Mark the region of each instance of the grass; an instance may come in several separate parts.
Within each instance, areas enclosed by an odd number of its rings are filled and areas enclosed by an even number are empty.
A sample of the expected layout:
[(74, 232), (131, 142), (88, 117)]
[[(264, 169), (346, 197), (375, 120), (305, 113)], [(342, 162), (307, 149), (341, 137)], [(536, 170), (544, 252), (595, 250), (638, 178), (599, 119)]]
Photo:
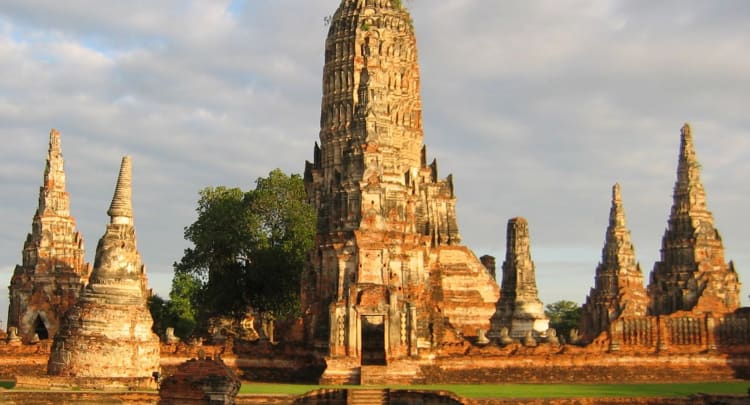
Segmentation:
[[(586, 398), (609, 397), (683, 397), (698, 393), (717, 394), (747, 394), (750, 387), (750, 382), (718, 382), (714, 383), (645, 384), (492, 384), (470, 385), (421, 385), (378, 387), (383, 388), (437, 391), (449, 391), (466, 398), (573, 398), (577, 397)], [(296, 385), (290, 384), (246, 384), (242, 386), (240, 393), (249, 394), (275, 394), (298, 395), (321, 388), (348, 388), (355, 389), (363, 387), (353, 386), (344, 387), (338, 386)]]

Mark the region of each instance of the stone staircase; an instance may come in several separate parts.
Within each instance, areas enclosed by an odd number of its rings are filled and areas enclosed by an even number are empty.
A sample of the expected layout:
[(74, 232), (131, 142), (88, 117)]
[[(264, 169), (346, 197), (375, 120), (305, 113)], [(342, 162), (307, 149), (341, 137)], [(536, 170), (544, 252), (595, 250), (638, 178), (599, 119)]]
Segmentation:
[(389, 394), (388, 390), (370, 389), (350, 389), (347, 393), (347, 405), (385, 405), (389, 404)]

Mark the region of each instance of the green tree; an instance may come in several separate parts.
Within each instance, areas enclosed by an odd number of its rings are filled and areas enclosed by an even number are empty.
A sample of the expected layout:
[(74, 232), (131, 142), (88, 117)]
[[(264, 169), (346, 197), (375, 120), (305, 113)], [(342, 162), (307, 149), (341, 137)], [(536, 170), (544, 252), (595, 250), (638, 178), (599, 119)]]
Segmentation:
[(550, 327), (556, 329), (559, 336), (563, 336), (567, 339), (572, 329), (577, 329), (581, 315), (581, 309), (579, 305), (572, 301), (562, 300), (546, 305), (545, 313), (550, 320)]
[(199, 320), (215, 314), (229, 315), (242, 313), (250, 307), (260, 311), (272, 311), (282, 317), (295, 314), (299, 309), (299, 283), (307, 252), (312, 246), (315, 230), (315, 212), (307, 203), (303, 181), (300, 175), (287, 175), (277, 168), (266, 177), (257, 179), (255, 189), (245, 192), (238, 188), (210, 187), (201, 190), (197, 209), (198, 219), (186, 228), (184, 236), (194, 246), (185, 250), (183, 258), (174, 265), (176, 275), (189, 275), (199, 286), (178, 293), (173, 285), (174, 300), (179, 297), (184, 300), (183, 309), (189, 301), (191, 311)]
[(148, 306), (154, 322), (152, 329), (157, 335), (163, 336), (167, 327), (174, 327), (175, 335), (183, 339), (187, 339), (192, 333), (196, 326), (196, 320), (195, 303), (200, 301), (199, 294), (201, 285), (199, 281), (190, 274), (182, 273), (177, 273), (173, 279), (169, 300), (164, 299), (158, 295), (153, 295), (148, 298)]
[(148, 298), (148, 305), (153, 321), (152, 329), (157, 335), (162, 336), (166, 327), (169, 322), (169, 318), (167, 306), (167, 302), (158, 295), (154, 294)]
[(201, 299), (200, 293), (202, 284), (199, 279), (188, 273), (176, 273), (172, 281), (172, 287), (169, 295), (170, 299), (167, 304), (167, 311), (171, 324), (166, 326), (171, 326), (175, 328), (175, 335), (183, 339), (187, 339), (191, 335), (197, 324), (197, 306)]

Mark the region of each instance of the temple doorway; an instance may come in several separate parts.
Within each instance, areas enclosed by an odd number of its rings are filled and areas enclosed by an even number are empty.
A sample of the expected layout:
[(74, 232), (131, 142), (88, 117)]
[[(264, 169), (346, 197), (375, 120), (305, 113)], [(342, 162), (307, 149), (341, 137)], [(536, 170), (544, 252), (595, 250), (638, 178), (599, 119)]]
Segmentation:
[(361, 317), (361, 328), (362, 344), (361, 365), (386, 365), (385, 340), (385, 320), (384, 316), (370, 315), (366, 315)]
[(45, 340), (49, 339), (49, 334), (44, 322), (41, 317), (42, 316), (37, 316), (36, 320), (35, 321), (33, 329), (34, 331), (38, 336), (40, 340)]

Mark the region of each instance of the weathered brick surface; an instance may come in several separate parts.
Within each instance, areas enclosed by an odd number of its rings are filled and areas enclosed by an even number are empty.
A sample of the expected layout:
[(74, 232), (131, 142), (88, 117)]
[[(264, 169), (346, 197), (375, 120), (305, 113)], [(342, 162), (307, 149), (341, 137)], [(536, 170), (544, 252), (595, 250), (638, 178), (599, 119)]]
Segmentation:
[(76, 302), (81, 288), (88, 279), (91, 269), (90, 265), (84, 262), (84, 249), (82, 236), (76, 229), (75, 219), (70, 215), (70, 198), (66, 190), (66, 183), (60, 133), (53, 129), (50, 133), (49, 148), (43, 182), (39, 194), (38, 207), (33, 219), (32, 230), (28, 235), (23, 248), (21, 265), (16, 266), (11, 279), (9, 289), (9, 298), (8, 327), (18, 327), (18, 336), (27, 343), (38, 333), (40, 339), (51, 339), (58, 331), (63, 314)]
[(674, 187), (673, 204), (662, 243), (661, 258), (654, 267), (648, 289), (651, 301), (651, 314), (657, 315), (683, 311), (723, 313), (732, 312), (740, 307), (740, 285), (733, 263), (725, 261), (723, 243), (718, 231), (715, 227), (712, 213), (707, 208), (705, 191), (700, 178), (700, 165), (696, 156), (691, 128), (686, 123), (681, 132), (681, 145), (677, 173), (677, 180)]
[(151, 330), (153, 322), (147, 305), (148, 291), (146, 272), (137, 249), (132, 209), (131, 163), (129, 157), (124, 157), (109, 212), (110, 222), (98, 245), (92, 274), (77, 303), (65, 314), (60, 331), (55, 337), (48, 365), (48, 373), (55, 376), (117, 378), (151, 378), (153, 372), (158, 371), (160, 351), (159, 339)]
[(636, 259), (635, 252), (627, 226), (622, 200), (620, 184), (614, 184), (612, 196), (612, 203), (604, 246), (602, 250), (602, 259), (596, 269), (595, 283), (582, 307), (580, 331), (584, 342), (589, 342), (598, 336), (601, 332), (609, 330), (611, 321), (621, 317), (642, 317), (648, 315), (648, 297), (644, 288), (642, 271)]
[(359, 362), (362, 350), (375, 361), (387, 357), (402, 358), (428, 354), (432, 347), (461, 335), (476, 336), (478, 329), (488, 330), (498, 296), (498, 286), (487, 270), (469, 249), (461, 245), (455, 210), (456, 203), (452, 176), (440, 180), (437, 162), (428, 163), (423, 137), (416, 40), (408, 11), (398, 2), (343, 0), (332, 19), (326, 45), (321, 118), (320, 145), (315, 145), (314, 160), (306, 165), (305, 180), (308, 197), (318, 214), (317, 237), (303, 276), (302, 307), (305, 314), (305, 341), (333, 358), (347, 358)]
[(219, 359), (203, 358), (205, 359), (192, 359), (180, 365), (174, 373), (168, 376), (162, 381), (159, 391), (160, 396), (159, 405), (200, 405), (208, 403), (215, 404), (234, 404), (236, 396), (239, 390), (241, 383), (236, 374)]
[(538, 296), (535, 272), (535, 266), (531, 256), (531, 246), (528, 221), (524, 218), (517, 217), (508, 221), (507, 232), (506, 257), (502, 267), (502, 275), (501, 294), (492, 319), (492, 333), (499, 337), (501, 328), (507, 328), (511, 336), (515, 338), (522, 338), (530, 332), (535, 336), (545, 333), (549, 326), (549, 320), (544, 312), (544, 307)]

